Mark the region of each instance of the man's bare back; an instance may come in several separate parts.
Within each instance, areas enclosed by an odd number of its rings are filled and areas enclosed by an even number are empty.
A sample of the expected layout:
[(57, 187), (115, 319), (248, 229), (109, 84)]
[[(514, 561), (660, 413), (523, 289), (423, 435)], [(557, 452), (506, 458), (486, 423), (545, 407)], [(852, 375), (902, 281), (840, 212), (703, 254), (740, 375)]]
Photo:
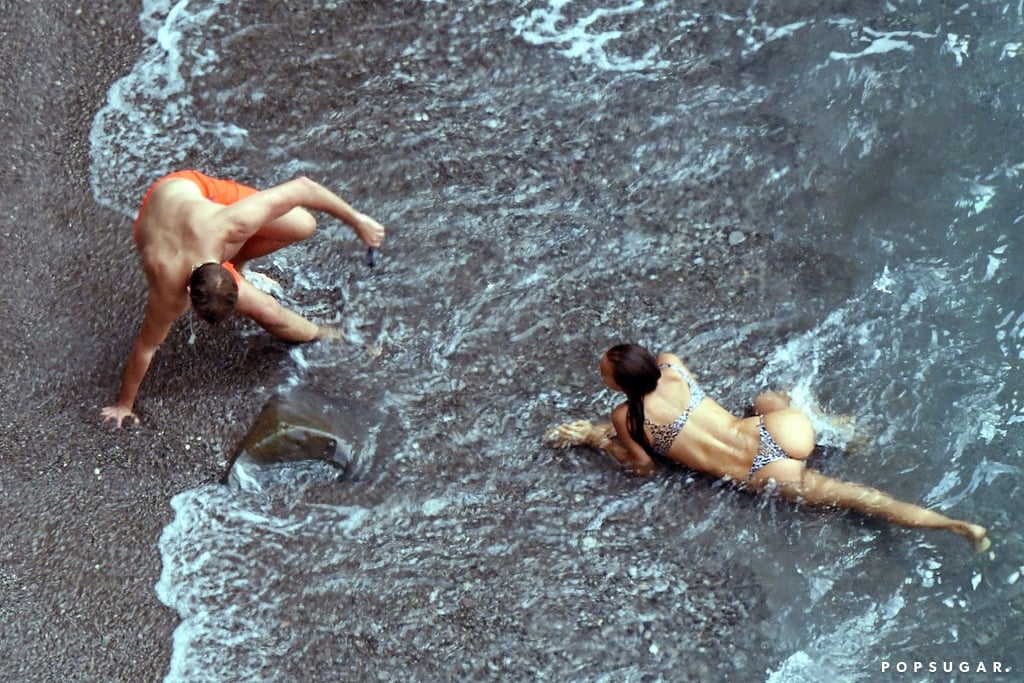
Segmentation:
[[(191, 274), (201, 265), (221, 263), (233, 272), (249, 261), (310, 237), (316, 230), (316, 220), (308, 209), (325, 212), (347, 223), (368, 247), (379, 248), (386, 230), (375, 220), (357, 211), (332, 192), (304, 176), (262, 191), (231, 182), (215, 179), (193, 171), (183, 171), (159, 180), (147, 193), (135, 224), (135, 235), (149, 289), (144, 318), (136, 342), (127, 361), (117, 403), (100, 411), (104, 421), (114, 420), (119, 427), (127, 416), (139, 420), (132, 410), (140, 386), (157, 348), (165, 339), (176, 319), (188, 312), (190, 306), (189, 283)], [(339, 335), (336, 330), (318, 325), (281, 305), (276, 299), (239, 277), (234, 311), (247, 316), (275, 335), (290, 342), (302, 342)]]

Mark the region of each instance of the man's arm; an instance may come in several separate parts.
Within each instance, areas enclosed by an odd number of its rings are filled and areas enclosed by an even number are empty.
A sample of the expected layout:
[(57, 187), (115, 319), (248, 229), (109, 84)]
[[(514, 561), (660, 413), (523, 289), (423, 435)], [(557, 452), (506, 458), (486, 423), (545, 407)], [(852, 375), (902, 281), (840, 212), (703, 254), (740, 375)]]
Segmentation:
[(336, 194), (307, 177), (299, 177), (245, 198), (222, 209), (219, 215), (229, 224), (229, 241), (243, 243), (266, 225), (297, 207), (302, 207), (327, 213), (348, 224), (367, 245), (375, 248), (381, 245), (386, 230), (378, 222), (353, 208)]
[(322, 326), (310, 321), (298, 313), (287, 308), (272, 296), (259, 290), (246, 280), (242, 280), (239, 289), (239, 297), (236, 304), (236, 312), (249, 317), (266, 330), (275, 336), (286, 341), (298, 343), (324, 339), (332, 340), (345, 338), (340, 330), (327, 326)]
[(144, 319), (138, 336), (130, 354), (124, 370), (121, 386), (116, 403), (101, 410), (104, 422), (113, 420), (118, 428), (122, 425), (123, 420), (131, 416), (139, 424), (139, 420), (132, 410), (140, 387), (157, 349), (167, 336), (176, 316), (168, 316), (161, 312), (151, 296), (147, 302)]

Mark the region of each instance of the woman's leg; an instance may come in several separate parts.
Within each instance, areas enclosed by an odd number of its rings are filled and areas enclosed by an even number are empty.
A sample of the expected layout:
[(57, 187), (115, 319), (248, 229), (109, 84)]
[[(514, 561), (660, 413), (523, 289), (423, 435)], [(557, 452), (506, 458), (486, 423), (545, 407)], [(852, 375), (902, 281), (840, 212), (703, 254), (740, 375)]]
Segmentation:
[(766, 391), (756, 396), (753, 401), (753, 407), (757, 415), (764, 415), (768, 413), (790, 407), (791, 405), (791, 399), (787, 394), (773, 391)]
[(760, 487), (766, 486), (769, 480), (774, 480), (777, 491), (788, 499), (815, 505), (829, 506), (847, 509), (886, 520), (898, 525), (911, 528), (929, 528), (947, 530), (966, 538), (978, 553), (986, 551), (990, 545), (986, 529), (982, 526), (950, 518), (938, 512), (898, 500), (883, 492), (873, 488), (832, 478), (815, 471), (806, 469), (802, 462), (782, 460), (769, 464), (755, 475), (750, 484)]

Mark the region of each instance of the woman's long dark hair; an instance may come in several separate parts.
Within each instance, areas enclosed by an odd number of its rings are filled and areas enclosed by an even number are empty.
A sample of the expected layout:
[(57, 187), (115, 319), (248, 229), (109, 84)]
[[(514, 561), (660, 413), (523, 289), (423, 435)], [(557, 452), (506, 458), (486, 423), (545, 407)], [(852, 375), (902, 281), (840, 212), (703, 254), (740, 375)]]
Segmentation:
[(634, 343), (627, 343), (614, 346), (607, 351), (605, 356), (611, 366), (614, 382), (625, 392), (627, 399), (627, 429), (632, 439), (641, 445), (649, 455), (655, 456), (644, 430), (644, 416), (643, 397), (654, 391), (662, 374), (658, 367), (656, 357), (646, 348)]

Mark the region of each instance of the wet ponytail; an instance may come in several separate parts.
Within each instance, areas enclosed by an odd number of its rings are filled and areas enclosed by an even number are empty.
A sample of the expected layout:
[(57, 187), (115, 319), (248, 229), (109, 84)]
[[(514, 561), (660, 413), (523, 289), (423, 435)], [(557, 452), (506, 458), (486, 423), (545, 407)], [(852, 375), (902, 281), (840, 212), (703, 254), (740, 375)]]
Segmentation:
[(612, 374), (616, 384), (623, 390), (627, 398), (627, 429), (631, 438), (643, 447), (649, 455), (655, 456), (644, 430), (645, 417), (643, 403), (643, 397), (655, 390), (661, 375), (655, 356), (647, 349), (637, 344), (629, 343), (615, 346), (608, 350), (605, 355), (612, 367)]

